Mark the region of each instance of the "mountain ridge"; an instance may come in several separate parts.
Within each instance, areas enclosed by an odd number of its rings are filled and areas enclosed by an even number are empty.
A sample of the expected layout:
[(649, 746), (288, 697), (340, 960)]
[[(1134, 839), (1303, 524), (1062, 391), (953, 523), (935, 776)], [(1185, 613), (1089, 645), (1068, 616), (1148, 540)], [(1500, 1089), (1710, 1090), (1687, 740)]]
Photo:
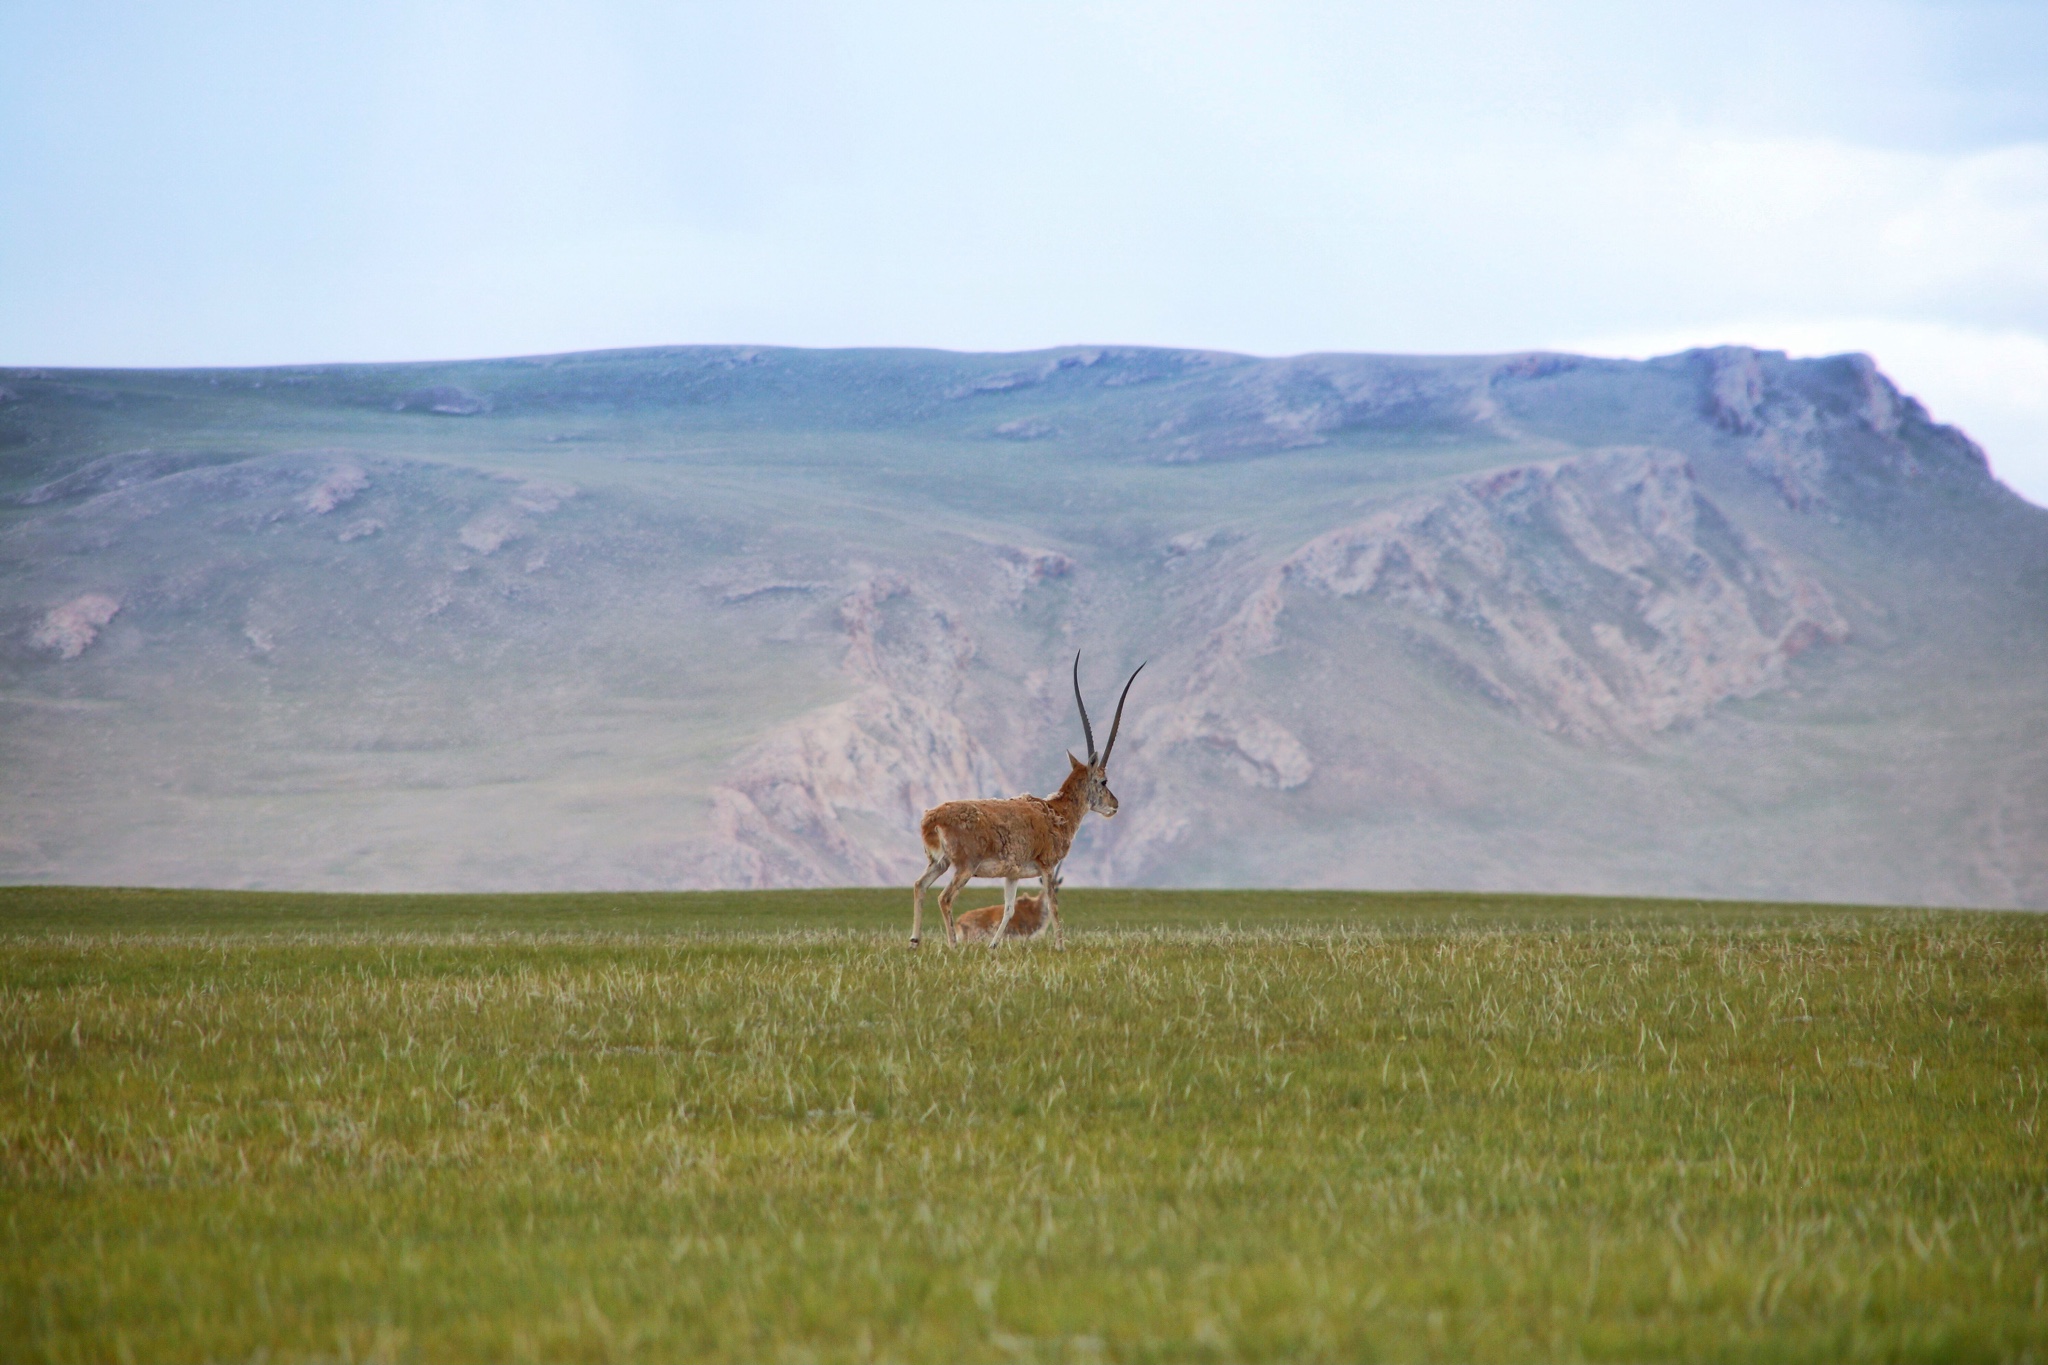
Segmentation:
[(905, 883), (922, 863), (912, 827), (924, 804), (1045, 784), (1074, 728), (1064, 670), (1081, 648), (1094, 685), (1150, 656), (1118, 753), (1119, 820), (1089, 823), (1071, 866), (1080, 880), (1629, 891), (2048, 905), (2048, 789), (2031, 736), (2048, 716), (2048, 516), (1996, 485), (1980, 451), (1855, 355), (1807, 362), (1736, 346), (1630, 363), (1564, 355), (1248, 357), (1127, 347), (1067, 347), (1019, 355), (703, 347), (412, 365), (161, 372), (0, 370), (0, 753), (16, 780), (0, 804), (0, 878), (236, 885), (516, 887)]

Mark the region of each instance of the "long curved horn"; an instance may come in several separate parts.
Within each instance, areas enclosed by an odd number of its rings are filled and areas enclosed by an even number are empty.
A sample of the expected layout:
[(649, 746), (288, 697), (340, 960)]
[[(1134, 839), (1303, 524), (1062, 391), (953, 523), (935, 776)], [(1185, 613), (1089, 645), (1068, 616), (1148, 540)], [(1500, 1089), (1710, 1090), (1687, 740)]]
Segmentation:
[(1082, 698), (1078, 675), (1080, 652), (1077, 652), (1073, 670), (1074, 691), (1087, 746), (1088, 762), (1093, 766), (1097, 761), (1097, 753), (1090, 723)]
[(1119, 700), (1108, 741), (1101, 758), (1101, 765), (1106, 768), (1110, 754), (1113, 750), (1120, 724), (1125, 702), (1136, 677), (1146, 664), (1141, 663), (1128, 680)]

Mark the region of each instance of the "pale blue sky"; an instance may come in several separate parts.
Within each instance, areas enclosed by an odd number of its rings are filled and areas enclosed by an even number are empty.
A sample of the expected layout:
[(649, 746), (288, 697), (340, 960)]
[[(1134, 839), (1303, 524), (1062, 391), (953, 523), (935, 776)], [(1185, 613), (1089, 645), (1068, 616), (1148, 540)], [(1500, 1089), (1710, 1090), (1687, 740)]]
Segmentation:
[(35, 5), (0, 2), (0, 364), (160, 365), (402, 359), (688, 342), (1013, 348), (1106, 341), (1248, 350), (1493, 351), (1545, 346), (1635, 355), (1730, 339), (1811, 352), (1860, 348), (1989, 447), (1996, 469), (2037, 502), (2048, 492), (2048, 4), (1456, 4), (1121, 4)]

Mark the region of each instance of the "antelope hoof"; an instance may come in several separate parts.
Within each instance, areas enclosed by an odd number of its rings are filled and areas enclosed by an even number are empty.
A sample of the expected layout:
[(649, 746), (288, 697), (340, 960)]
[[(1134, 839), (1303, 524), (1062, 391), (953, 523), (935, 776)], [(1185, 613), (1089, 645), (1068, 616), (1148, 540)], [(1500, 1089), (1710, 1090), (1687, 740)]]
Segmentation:
[(913, 936), (909, 941), (909, 946), (914, 949), (919, 947), (921, 940), (917, 937)]

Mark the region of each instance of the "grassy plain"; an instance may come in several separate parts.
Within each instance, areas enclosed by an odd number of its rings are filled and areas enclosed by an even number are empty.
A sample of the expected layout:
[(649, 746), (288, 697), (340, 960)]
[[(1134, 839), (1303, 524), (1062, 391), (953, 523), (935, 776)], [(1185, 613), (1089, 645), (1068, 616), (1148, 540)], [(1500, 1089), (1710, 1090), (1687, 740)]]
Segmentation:
[(2048, 1358), (2048, 1160), (2039, 1121), (2048, 1050), (2048, 924), (2035, 915), (1493, 897), (1069, 891), (1070, 948), (907, 952), (904, 892), (679, 896), (366, 897), (0, 889), (0, 1355), (10, 1360), (386, 1359), (1109, 1360), (1935, 1360)]

